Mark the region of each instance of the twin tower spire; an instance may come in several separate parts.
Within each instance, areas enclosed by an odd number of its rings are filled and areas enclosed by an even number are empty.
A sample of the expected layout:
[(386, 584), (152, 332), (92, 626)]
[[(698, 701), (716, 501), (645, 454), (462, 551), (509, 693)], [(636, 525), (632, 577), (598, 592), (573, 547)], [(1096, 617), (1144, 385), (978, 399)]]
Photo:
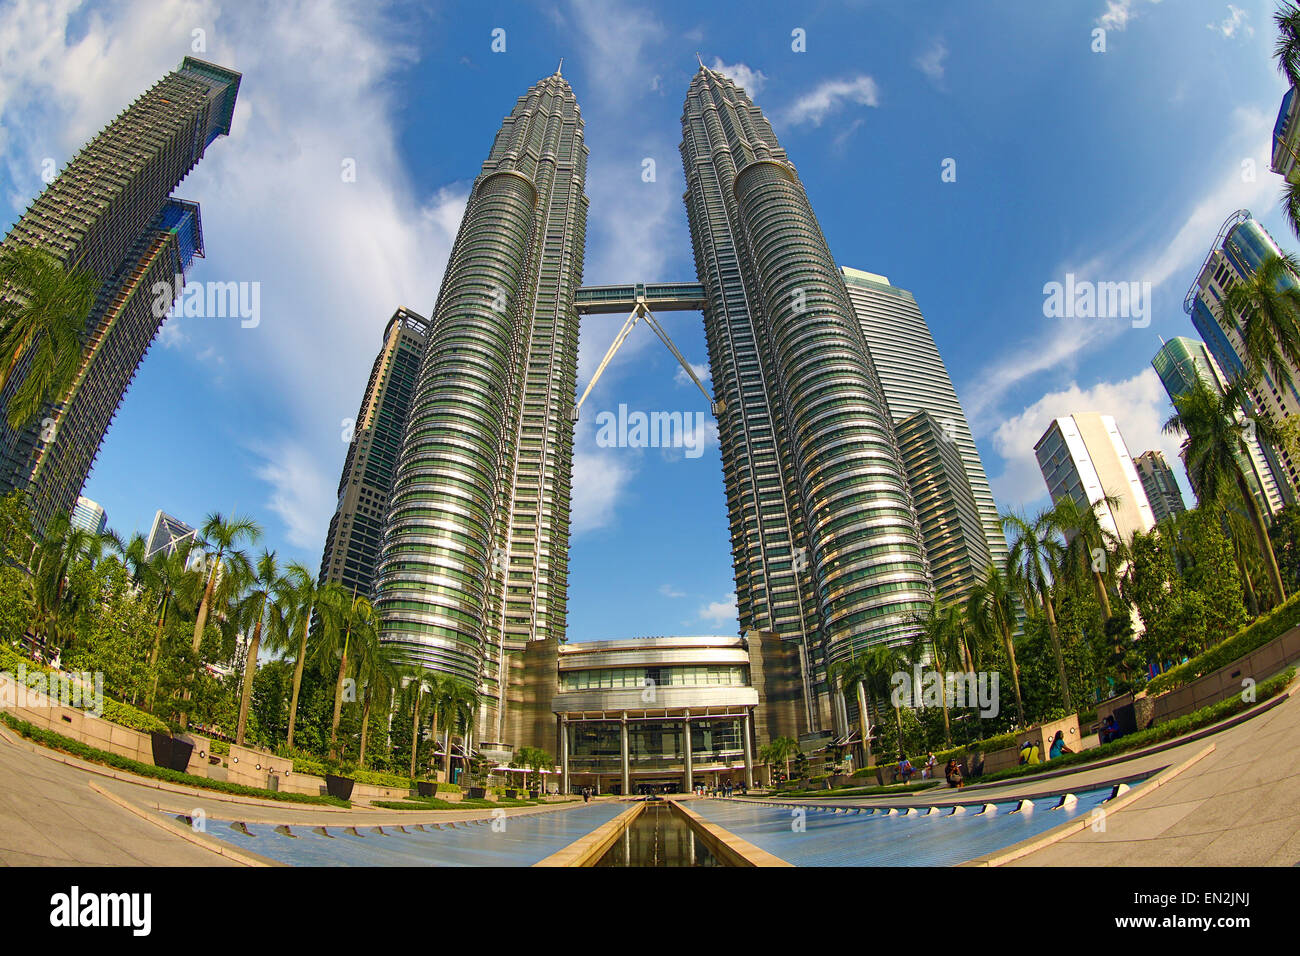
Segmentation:
[[(541, 81), (520, 98), (500, 128), (470, 196), (436, 304), (395, 477), (374, 593), (384, 639), (414, 662), (475, 684), (482, 694), (476, 734), (480, 741), (527, 743), (524, 700), (523, 648), (531, 641), (562, 642), (565, 637), (579, 320), (574, 303), (582, 278), (587, 213), (585, 128), (570, 85)], [(715, 396), (741, 629), (771, 631), (800, 646), (803, 722), (810, 730), (830, 722), (830, 668), (874, 644), (902, 637), (933, 594), (909, 493), (874, 367), (851, 303), (798, 176), (763, 114), (739, 86), (701, 62), (689, 86), (682, 123), (687, 212), (699, 281), (705, 292), (704, 322)]]

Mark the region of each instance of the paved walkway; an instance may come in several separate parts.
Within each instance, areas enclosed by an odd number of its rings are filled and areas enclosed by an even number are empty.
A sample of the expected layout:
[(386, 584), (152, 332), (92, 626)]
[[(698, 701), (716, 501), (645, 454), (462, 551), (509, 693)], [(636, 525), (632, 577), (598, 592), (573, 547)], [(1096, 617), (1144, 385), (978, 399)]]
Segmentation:
[(192, 844), (111, 803), (89, 788), (95, 776), (0, 737), (0, 865), (11, 866), (231, 866), (232, 862)]
[(1194, 749), (1213, 742), (1216, 750), (1176, 779), (1107, 818), (1105, 832), (1085, 830), (1008, 865), (1021, 866), (1294, 866), (1300, 863), (1300, 697), (1293, 682), (1292, 696), (1270, 711), (1208, 739), (1167, 752), (1182, 761)]

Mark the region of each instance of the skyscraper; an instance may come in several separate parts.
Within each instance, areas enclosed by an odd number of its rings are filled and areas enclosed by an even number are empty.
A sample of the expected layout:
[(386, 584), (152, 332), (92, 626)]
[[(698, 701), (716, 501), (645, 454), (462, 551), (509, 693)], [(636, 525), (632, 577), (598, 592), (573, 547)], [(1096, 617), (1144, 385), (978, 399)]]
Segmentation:
[[(1080, 507), (1093, 507), (1103, 528), (1127, 544), (1135, 533), (1149, 531), (1155, 524), (1154, 515), (1128, 449), (1113, 417), (1094, 413), (1077, 413), (1053, 421), (1035, 446), (1036, 455), (1053, 503), (1070, 496)], [(1113, 504), (1105, 503), (1106, 496), (1118, 500)]]
[[(841, 270), (878, 375), (895, 426), (922, 410), (927, 411), (957, 451), (982, 524), (985, 547), (991, 561), (1003, 565), (1007, 554), (1006, 538), (983, 465), (955, 389), (925, 319), (911, 293), (890, 284), (886, 277), (846, 267)], [(980, 565), (975, 572), (981, 576), (986, 568)]]
[(402, 444), (402, 439), (429, 329), (428, 320), (409, 310), (400, 307), (388, 322), (383, 335), (383, 345), (374, 362), (362, 402), (352, 426), (352, 433), (338, 489), (336, 511), (329, 525), (320, 571), (320, 582), (337, 582), (350, 592), (369, 597), (382, 541), (387, 503)]
[(70, 515), (70, 525), (98, 535), (106, 529), (106, 513), (102, 506), (91, 499), (79, 496)]
[[(1266, 257), (1281, 254), (1280, 248), (1267, 231), (1254, 219), (1248, 210), (1238, 210), (1224, 222), (1184, 302), (1184, 308), (1222, 372), (1233, 379), (1241, 374), (1246, 363), (1246, 350), (1236, 318), (1224, 315), (1220, 304), (1226, 291), (1235, 283), (1248, 279)], [(1292, 378), (1290, 386), (1276, 381), (1266, 371), (1260, 383), (1248, 389), (1249, 401), (1242, 406), (1246, 416), (1262, 415), (1276, 424), (1300, 411), (1300, 369), (1288, 361), (1287, 366)], [(1266, 448), (1269, 458), (1278, 464), (1275, 475), (1279, 491), (1286, 501), (1293, 501), (1300, 484), (1300, 470), (1284, 448)]]
[(918, 516), (937, 599), (946, 604), (963, 600), (993, 562), (980, 509), (969, 484), (967, 466), (950, 431), (927, 410), (921, 409), (896, 424), (895, 430)]
[[(203, 255), (198, 206), (169, 198), (216, 137), (228, 133), (241, 75), (221, 67), (189, 57), (141, 96), (78, 153), (58, 177), (37, 198), (3, 240), (3, 248), (22, 243), (49, 251), (68, 269), (88, 272), (102, 283), (86, 324), (81, 365), (73, 385), (23, 428), (15, 430), (0, 421), (0, 494), (19, 487), (28, 490), (37, 526), (43, 526), (54, 513), (71, 511), (106, 431), (128, 385), (161, 324), (166, 308), (158, 309), (158, 282), (179, 294), (173, 279), (187, 270), (193, 257)], [(22, 362), (0, 398), (0, 407), (5, 407), (29, 369)]]
[(1139, 455), (1134, 461), (1135, 466), (1152, 510), (1154, 519), (1158, 523), (1186, 511), (1186, 506), (1174, 474), (1162, 452), (1158, 450), (1149, 450)]
[(196, 530), (176, 518), (158, 509), (155, 516), (146, 544), (146, 555), (151, 556), (158, 554), (172, 554), (183, 542), (190, 541)]
[(483, 696), (476, 737), (499, 742), (504, 735), (507, 655), (520, 655), (529, 641), (562, 638), (566, 617), (567, 559), (578, 326), (573, 297), (582, 276), (587, 202), (584, 192), (587, 155), (580, 112), (572, 89), (558, 72), (531, 87), (504, 121), (474, 186), (442, 281), (393, 484), (375, 590), (383, 642), (399, 647), (412, 661), (475, 684)]
[(809, 729), (844, 729), (845, 715), (831, 692), (828, 669), (875, 644), (902, 641), (914, 631), (913, 616), (928, 606), (932, 593), (918, 527), (881, 384), (848, 293), (797, 174), (763, 114), (730, 79), (701, 65), (689, 86), (682, 119), (687, 211), (698, 277), (706, 292), (704, 322), (716, 399), (722, 400), (719, 427), (741, 630), (771, 631), (801, 645)]
[[(1217, 362), (1202, 342), (1186, 337), (1177, 337), (1164, 342), (1151, 362), (1172, 401), (1192, 388), (1195, 378), (1199, 377), (1221, 396), (1227, 386), (1227, 381)], [(1260, 508), (1268, 515), (1274, 515), (1286, 503), (1282, 491), (1285, 481), (1280, 485), (1276, 476), (1284, 471), (1273, 449), (1251, 435), (1245, 435), (1245, 442), (1248, 452), (1239, 462)]]

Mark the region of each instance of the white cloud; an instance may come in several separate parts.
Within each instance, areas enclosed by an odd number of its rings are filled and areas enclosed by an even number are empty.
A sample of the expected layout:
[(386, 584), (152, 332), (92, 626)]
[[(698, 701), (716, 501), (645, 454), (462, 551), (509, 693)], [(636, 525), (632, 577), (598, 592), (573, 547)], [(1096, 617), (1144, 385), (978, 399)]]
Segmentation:
[(1125, 29), (1129, 20), (1136, 16), (1133, 10), (1133, 0), (1107, 0), (1105, 12), (1097, 20), (1097, 24), (1108, 30), (1117, 30), (1121, 31)]
[[(1063, 281), (1068, 271), (1081, 280), (1150, 282), (1154, 294), (1171, 282), (1179, 305), (1185, 288), (1195, 280), (1194, 271), (1204, 258), (1222, 222), (1235, 210), (1273, 204), (1277, 181), (1267, 174), (1270, 159), (1268, 149), (1272, 119), (1260, 110), (1240, 108), (1234, 113), (1229, 146), (1222, 151), (1224, 157), (1215, 165), (1217, 180), (1191, 194), (1201, 197), (1179, 217), (1170, 218), (1178, 225), (1170, 232), (1152, 233), (1140, 248), (1106, 252), (1060, 264), (1044, 281)], [(978, 435), (986, 432), (1002, 403), (1015, 388), (1050, 370), (1059, 378), (1071, 374), (1082, 356), (1114, 341), (1131, 328), (1128, 320), (1078, 320), (1044, 319), (1044, 331), (989, 362), (961, 392), (973, 430)], [(1245, 162), (1252, 163), (1253, 176), (1243, 175)], [(1041, 299), (1034, 299), (1032, 308), (1041, 309)], [(1151, 222), (1167, 221), (1155, 216)]]
[(879, 103), (879, 93), (877, 85), (872, 77), (861, 74), (853, 78), (824, 81), (812, 91), (799, 98), (783, 114), (786, 123), (793, 126), (808, 123), (818, 127), (830, 115), (838, 111), (846, 104), (854, 104), (876, 107)]
[(733, 591), (725, 600), (711, 602), (701, 607), (698, 613), (698, 620), (708, 621), (716, 625), (731, 623), (739, 629), (737, 597)]
[(944, 62), (950, 52), (941, 38), (935, 40), (931, 47), (914, 61), (923, 74), (936, 84), (940, 84), (945, 76), (945, 67)]
[(716, 56), (709, 68), (714, 71), (721, 73), (729, 78), (746, 92), (750, 99), (754, 101), (764, 87), (767, 79), (766, 75), (761, 71), (750, 67), (743, 63), (726, 64)]
[(1249, 37), (1254, 35), (1254, 28), (1247, 23), (1248, 15), (1244, 10), (1229, 3), (1228, 7), (1229, 15), (1217, 23), (1208, 24), (1207, 28), (1218, 33), (1226, 39), (1230, 39), (1240, 32)]
[(667, 598), (674, 599), (678, 599), (686, 596), (686, 593), (676, 588), (670, 584), (662, 584), (659, 589), (660, 594)]
[[(698, 379), (708, 387), (711, 377), (711, 372), (707, 363), (698, 364), (691, 362), (688, 363)], [(684, 368), (679, 365), (674, 376), (674, 380), (677, 384), (694, 389), (696, 384), (687, 374)]]
[[(76, 148), (192, 50), (193, 30), (205, 30), (206, 50), (195, 54), (244, 73), (230, 135), (218, 139), (176, 193), (201, 204), (207, 258), (195, 262), (191, 277), (198, 281), (260, 281), (262, 322), (254, 329), (215, 319), (166, 323), (162, 346), (187, 351), (214, 372), (222, 366), (233, 387), (254, 383), (263, 405), (276, 411), (248, 425), (250, 440), (276, 446), (270, 427), (326, 438), (269, 455), (256, 475), (276, 488), (269, 506), (285, 519), (290, 542), (318, 547), (329, 517), (338, 467), (335, 422), (354, 413), (384, 325), (398, 305), (429, 314), (469, 187), (451, 183), (429, 195), (418, 195), (407, 175), (398, 140), (396, 107), (389, 99), (394, 74), (412, 64), (419, 53), (403, 43), (402, 25), (358, 1), (292, 2), (260, 7), (180, 0), (136, 0), (86, 12), (79, 3), (18, 0), (0, 20), (0, 124), (10, 132), (5, 160), (17, 189), (39, 191), (39, 158), (54, 154), (61, 166)], [(356, 182), (343, 181), (344, 160), (355, 160)]]
[(637, 8), (615, 0), (570, 0), (568, 5), (587, 66), (588, 75), (598, 79), (589, 95), (610, 102), (618, 101), (636, 93), (651, 91), (655, 75), (646, 62), (646, 49), (664, 40), (667, 31), (657, 19)]
[(578, 423), (575, 430), (571, 522), (571, 532), (574, 537), (609, 526), (615, 518), (615, 505), (636, 471), (634, 464), (639, 458), (634, 450), (615, 448), (601, 448), (595, 444), (593, 422), (594, 416), (588, 413)]
[(335, 483), (325, 478), (312, 450), (294, 442), (284, 441), (274, 447), (255, 446), (253, 450), (263, 459), (256, 471), (257, 477), (272, 487), (267, 506), (285, 523), (287, 541), (295, 546), (318, 554), (322, 549), (326, 532), (336, 505)]
[(1162, 427), (1173, 411), (1167, 394), (1154, 370), (1148, 367), (1129, 379), (1117, 382), (1099, 382), (1085, 389), (1074, 383), (1061, 390), (1047, 393), (1017, 415), (1001, 423), (993, 432), (991, 443), (1005, 464), (1002, 474), (989, 478), (994, 495), (1001, 508), (1029, 509), (1047, 503), (1047, 490), (1034, 454), (1034, 446), (1053, 419), (1076, 413), (1094, 412), (1114, 417), (1131, 455), (1135, 457), (1148, 450), (1162, 450), (1175, 471), (1182, 471), (1178, 455), (1181, 439), (1163, 434)]

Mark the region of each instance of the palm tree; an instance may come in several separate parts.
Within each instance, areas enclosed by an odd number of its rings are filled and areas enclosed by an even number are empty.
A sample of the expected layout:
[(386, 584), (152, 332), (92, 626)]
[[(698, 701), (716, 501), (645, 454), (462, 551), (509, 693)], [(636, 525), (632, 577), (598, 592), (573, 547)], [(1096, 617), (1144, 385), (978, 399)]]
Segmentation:
[(468, 731), (478, 703), (478, 693), (469, 685), (456, 679), (448, 679), (440, 683), (440, 693), (435, 699), (435, 712), (442, 722), (445, 742), (444, 765), (444, 773), (449, 782), (451, 771), (451, 738), (454, 733), (462, 732), (463, 749), (466, 759), (468, 755)]
[(542, 773), (545, 768), (554, 768), (554, 758), (549, 752), (541, 748), (526, 746), (519, 749), (515, 756), (521, 765), (533, 771), (537, 789), (539, 794), (545, 791)]
[[(399, 678), (403, 687), (413, 696), (412, 705), (412, 722), (410, 768), (410, 777), (415, 778), (419, 737), (419, 730), (422, 696), (437, 694), (444, 678), (417, 665), (405, 668)], [(432, 719), (431, 735), (436, 741), (437, 717), (436, 706), (431, 713)]]
[[(1107, 494), (1089, 507), (1083, 507), (1072, 497), (1066, 496), (1057, 501), (1051, 511), (1051, 521), (1065, 537), (1066, 543), (1062, 563), (1063, 567), (1073, 567), (1090, 578), (1103, 615), (1103, 622), (1113, 617), (1108, 585), (1115, 578), (1115, 567), (1120, 561), (1123, 544), (1117, 536), (1102, 525), (1098, 511), (1101, 507), (1118, 508), (1122, 502), (1118, 496)], [(1100, 569), (1094, 557), (1099, 551), (1105, 560)]]
[(236, 745), (243, 746), (255, 675), (257, 668), (257, 658), (264, 627), (270, 614), (272, 632), (282, 625), (282, 612), (278, 600), (278, 594), (285, 585), (279, 571), (275, 552), (264, 550), (254, 566), (254, 573), (249, 589), (239, 604), (239, 617), (244, 629), (251, 621), (253, 630), (248, 644), (236, 733)]
[(1014, 634), (1017, 618), (1016, 594), (1004, 575), (996, 566), (991, 564), (987, 569), (984, 578), (971, 592), (967, 600), (967, 617), (978, 636), (985, 640), (1000, 641), (1008, 660), (1017, 708), (1018, 726), (1025, 726), (1025, 715), (1015, 655)]
[(28, 373), (13, 392), (5, 414), (10, 428), (19, 429), (31, 422), (46, 403), (58, 399), (73, 382), (82, 359), (82, 335), (100, 283), (88, 272), (68, 272), (52, 254), (29, 246), (13, 246), (0, 254), (0, 393), (9, 383), (22, 362), (27, 361)]
[(785, 762), (785, 780), (790, 780), (790, 759), (799, 752), (798, 743), (791, 737), (776, 737), (767, 745), (760, 749), (760, 758), (769, 764)]
[(1282, 3), (1274, 13), (1274, 20), (1279, 32), (1274, 54), (1279, 70), (1293, 87), (1300, 86), (1300, 10), (1292, 3)]
[(299, 562), (291, 562), (286, 567), (281, 595), (284, 627), (273, 632), (273, 649), (283, 652), (292, 644), (296, 652), (292, 685), (286, 744), (288, 748), (293, 748), (297, 713), (313, 613), (326, 585), (319, 585), (308, 569)]
[(1287, 598), (1262, 512), (1248, 484), (1241, 462), (1248, 459), (1247, 439), (1253, 435), (1272, 442), (1276, 431), (1267, 419), (1247, 420), (1238, 412), (1245, 392), (1239, 377), (1221, 394), (1197, 376), (1187, 391), (1174, 398), (1176, 412), (1164, 425), (1164, 433), (1185, 435), (1182, 451), (1189, 479), (1201, 502), (1219, 506), (1231, 497), (1230, 490), (1234, 487), (1244, 505), (1269, 579), (1279, 604)]
[(952, 746), (946, 674), (954, 658), (964, 664), (961, 658), (960, 634), (954, 608), (942, 606), (936, 597), (925, 613), (911, 616), (916, 628), (909, 646), (909, 664), (923, 663), (928, 651), (934, 668), (938, 673), (941, 680), (941, 700), (946, 744)]
[(207, 518), (200, 532), (202, 552), (202, 564), (207, 574), (204, 592), (199, 607), (194, 630), (193, 651), (198, 653), (202, 644), (204, 630), (224, 563), (236, 563), (247, 567), (248, 561), (246, 555), (236, 547), (242, 540), (252, 545), (261, 537), (262, 529), (255, 521), (232, 514), (228, 520), (219, 513), (212, 513)]
[[(318, 652), (322, 659), (327, 660), (338, 654), (339, 659), (330, 740), (330, 759), (338, 759), (337, 740), (344, 694), (344, 684), (352, 662), (349, 655), (353, 632), (369, 631), (377, 626), (376, 614), (369, 601), (353, 592), (349, 595), (336, 585), (327, 585), (318, 602), (324, 624), (323, 633)], [(359, 639), (365, 641), (365, 635), (361, 635)]]
[(1264, 374), (1269, 374), (1280, 391), (1294, 386), (1291, 369), (1300, 363), (1300, 288), (1295, 280), (1300, 274), (1300, 262), (1289, 254), (1268, 254), (1245, 280), (1232, 283), (1223, 296), (1224, 317), (1235, 323), (1243, 341), (1247, 368), (1245, 374), (1250, 382), (1257, 383)]
[(1058, 667), (1058, 675), (1067, 714), (1074, 711), (1059, 635), (1052, 594), (1052, 583), (1055, 571), (1060, 568), (1064, 547), (1057, 535), (1057, 528), (1050, 510), (1042, 512), (1031, 522), (1021, 515), (1012, 512), (1002, 516), (1003, 527), (1013, 536), (1007, 566), (1008, 577), (1013, 586), (1022, 592), (1027, 604), (1033, 604), (1042, 610), (1046, 617), (1049, 635)]
[(152, 674), (150, 691), (147, 704), (151, 710), (154, 705), (158, 680), (157, 663), (168, 614), (174, 604), (184, 596), (188, 596), (192, 601), (197, 595), (199, 584), (199, 576), (188, 568), (188, 562), (192, 541), (181, 541), (174, 549), (160, 550), (149, 559), (147, 577), (158, 593), (159, 603), (157, 623), (148, 666)]
[(370, 716), (374, 699), (385, 695), (400, 682), (401, 670), (397, 660), (397, 651), (390, 646), (379, 643), (377, 628), (366, 628), (354, 633), (353, 651), (357, 663), (358, 679), (363, 689), (363, 700), (361, 730), (358, 758), (358, 767), (365, 768)]
[(34, 629), (48, 645), (62, 649), (70, 636), (65, 631), (82, 597), (71, 587), (73, 569), (82, 564), (93, 566), (102, 554), (106, 543), (105, 538), (93, 532), (72, 525), (65, 514), (57, 514), (50, 520), (44, 536), (39, 540), (33, 557), (31, 577), (35, 616)]

